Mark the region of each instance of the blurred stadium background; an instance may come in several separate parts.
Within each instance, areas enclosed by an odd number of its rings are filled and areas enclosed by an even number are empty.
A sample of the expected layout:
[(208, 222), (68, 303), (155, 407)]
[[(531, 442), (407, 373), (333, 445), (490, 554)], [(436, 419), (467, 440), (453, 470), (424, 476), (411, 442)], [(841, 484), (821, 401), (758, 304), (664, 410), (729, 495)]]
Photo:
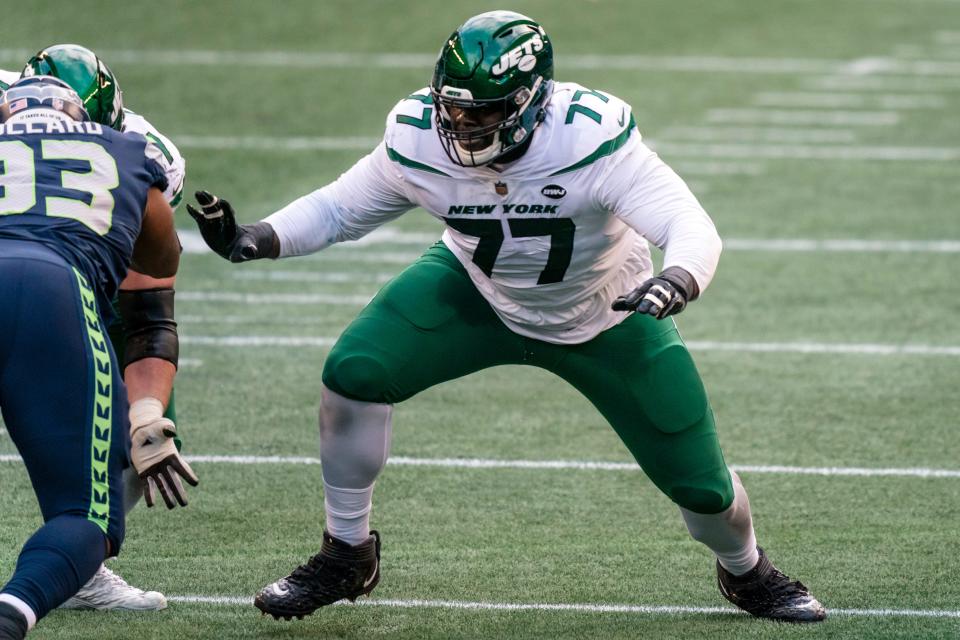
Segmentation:
[[(484, 9), (511, 8), (539, 19), (555, 42), (557, 76), (631, 101), (641, 133), (691, 185), (727, 241), (718, 276), (706, 296), (677, 318), (712, 395), (725, 452), (750, 489), (759, 538), (777, 564), (809, 585), (834, 615), (817, 628), (784, 627), (735, 614), (716, 592), (711, 556), (687, 536), (673, 506), (631, 464), (627, 452), (591, 406), (557, 379), (532, 368), (501, 368), (430, 390), (397, 409), (393, 455), (375, 495), (374, 523), (384, 534), (382, 585), (363, 606), (337, 606), (293, 625), (260, 618), (246, 599), (317, 549), (323, 524), (315, 421), (320, 371), (331, 342), (377, 288), (440, 236), (440, 225), (418, 210), (365, 240), (306, 258), (233, 267), (202, 249), (183, 208), (177, 213), (186, 248), (177, 290), (183, 361), (177, 384), (179, 424), (202, 481), (187, 510), (164, 513), (138, 508), (129, 521), (125, 554), (112, 565), (134, 584), (163, 591), (174, 601), (162, 614), (56, 613), (38, 627), (35, 638), (532, 638), (537, 637), (960, 638), (960, 441), (957, 437), (960, 377), (960, 2), (950, 0), (826, 0), (414, 2), (97, 2), (82, 0), (63, 5), (4, 4), (0, 68), (14, 69), (45, 44), (74, 41), (94, 49), (116, 71), (128, 107), (144, 115), (179, 146), (188, 163), (187, 194), (201, 187), (229, 198), (248, 223), (334, 178), (378, 141), (390, 106), (427, 83), (436, 51), (459, 22)], [(10, 575), (19, 546), (39, 522), (38, 510), (9, 438), (0, 429), (0, 576)]]

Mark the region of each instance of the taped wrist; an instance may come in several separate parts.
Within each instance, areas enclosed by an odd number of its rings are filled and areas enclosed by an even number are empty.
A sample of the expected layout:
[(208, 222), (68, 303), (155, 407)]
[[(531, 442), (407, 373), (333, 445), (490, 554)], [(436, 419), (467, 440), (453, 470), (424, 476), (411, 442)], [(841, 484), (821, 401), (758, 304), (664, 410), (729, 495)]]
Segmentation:
[(697, 299), (699, 295), (699, 287), (694, 277), (682, 267), (672, 266), (663, 270), (659, 275), (660, 278), (666, 280), (676, 287), (684, 297), (685, 301), (689, 302)]
[(279, 239), (272, 226), (266, 222), (263, 221), (248, 225), (240, 225), (243, 231), (249, 234), (252, 238), (256, 246), (257, 254), (257, 258), (267, 258), (276, 259), (279, 255)]
[(123, 323), (126, 345), (123, 365), (124, 369), (132, 363), (145, 358), (158, 358), (169, 361), (176, 367), (178, 363), (179, 345), (176, 323), (174, 319), (174, 290), (170, 288), (139, 290), (120, 290), (118, 298), (118, 306)]
[(152, 423), (162, 418), (164, 410), (162, 401), (156, 398), (150, 397), (144, 397), (132, 403), (129, 409), (129, 416), (131, 432), (142, 426)]

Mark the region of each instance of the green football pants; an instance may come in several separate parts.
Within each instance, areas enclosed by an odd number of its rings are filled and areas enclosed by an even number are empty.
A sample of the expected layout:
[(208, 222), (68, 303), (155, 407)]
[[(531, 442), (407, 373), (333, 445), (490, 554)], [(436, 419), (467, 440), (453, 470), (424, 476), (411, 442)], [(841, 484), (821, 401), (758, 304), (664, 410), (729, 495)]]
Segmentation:
[(734, 497), (732, 482), (718, 442), (713, 415), (700, 376), (672, 320), (659, 321), (647, 315), (635, 314), (584, 344), (558, 345), (519, 336), (506, 327), (472, 283), (459, 261), (441, 242), (437, 244), (385, 286), (343, 333), (327, 357), (322, 380), (329, 389), (354, 400), (396, 404), (434, 385), (496, 365), (533, 365), (555, 373), (582, 393), (608, 421), (652, 481), (679, 506), (698, 513), (717, 513), (729, 507)]

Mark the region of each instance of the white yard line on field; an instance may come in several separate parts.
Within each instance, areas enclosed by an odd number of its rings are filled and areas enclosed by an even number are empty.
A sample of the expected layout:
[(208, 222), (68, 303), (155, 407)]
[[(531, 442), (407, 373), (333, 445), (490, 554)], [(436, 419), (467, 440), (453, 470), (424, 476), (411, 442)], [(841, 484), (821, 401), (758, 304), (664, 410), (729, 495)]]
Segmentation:
[(707, 121), (714, 123), (765, 124), (776, 125), (887, 126), (898, 124), (900, 117), (896, 111), (868, 110), (813, 110), (738, 108), (715, 108), (707, 111)]
[[(783, 141), (779, 144), (763, 144), (779, 142), (772, 138), (755, 143), (744, 143), (733, 134), (706, 135), (702, 141), (678, 142), (662, 138), (644, 140), (648, 145), (658, 151), (666, 151), (676, 157), (687, 157), (694, 160), (705, 157), (724, 159), (864, 160), (955, 162), (960, 155), (960, 147), (871, 146), (786, 144), (790, 142), (843, 142), (849, 139), (849, 132), (843, 131), (833, 140), (826, 140), (824, 135), (805, 137), (801, 129), (792, 141), (784, 135), (775, 136)], [(882, 125), (896, 123), (896, 112), (859, 112), (732, 109), (713, 109), (707, 117), (714, 122), (754, 122), (753, 115), (760, 121), (772, 124), (786, 124), (855, 125), (859, 124)], [(261, 143), (276, 150), (297, 152), (304, 149), (303, 145), (287, 146), (287, 137), (261, 138)], [(332, 149), (335, 144), (328, 138), (317, 138), (319, 148)], [(711, 140), (732, 141), (711, 145)], [(683, 135), (682, 139), (689, 139), (693, 136)], [(197, 245), (191, 244), (187, 249), (194, 249)]]
[[(646, 143), (657, 151), (668, 151), (671, 155), (696, 159), (707, 157), (721, 159), (739, 159), (743, 158), (813, 160), (876, 160), (954, 162), (960, 155), (960, 147), (861, 146), (744, 143), (736, 142), (709, 145), (709, 138), (701, 142), (674, 142), (660, 138), (655, 140), (647, 138)], [(708, 119), (715, 122), (735, 122), (746, 123), (758, 121), (772, 124), (865, 125), (880, 125), (895, 124), (898, 113), (885, 111), (817, 111), (730, 109), (713, 109), (708, 114)], [(260, 148), (288, 152), (297, 152), (312, 148), (330, 150), (340, 148), (337, 138), (317, 137), (315, 147), (304, 144), (307, 138), (295, 138), (297, 144), (289, 144), (290, 138), (281, 137), (259, 138)], [(799, 134), (795, 140), (783, 142), (824, 141), (814, 139), (802, 140)], [(237, 138), (238, 144), (230, 148), (243, 150), (242, 139)], [(847, 131), (836, 137), (838, 142), (847, 137)], [(726, 139), (723, 135), (714, 138)]]
[[(960, 253), (960, 240), (879, 240), (857, 239), (770, 239), (724, 238), (724, 250), (731, 251), (887, 253)], [(422, 251), (397, 252), (393, 251), (370, 253), (351, 250), (359, 246), (378, 244), (394, 245), (411, 244), (424, 248), (437, 240), (439, 236), (432, 234), (394, 234), (385, 229), (379, 229), (360, 241), (336, 245), (325, 251), (313, 254), (313, 259), (325, 259), (336, 258), (351, 262), (365, 263), (370, 262), (388, 264), (396, 263), (405, 264), (415, 259)], [(189, 229), (179, 229), (178, 234), (187, 254), (206, 254), (211, 253), (197, 231)], [(236, 271), (233, 277), (270, 280), (270, 275), (251, 275), (255, 273), (270, 274), (270, 271)], [(178, 292), (179, 299), (210, 295), (202, 292)], [(357, 275), (358, 281), (369, 280), (371, 275)], [(275, 279), (295, 278), (295, 276), (278, 275)], [(282, 275), (296, 272), (274, 272)], [(378, 279), (389, 274), (376, 274)], [(236, 293), (227, 295), (237, 296), (242, 294)]]
[(766, 107), (809, 108), (865, 108), (874, 107), (882, 109), (942, 109), (948, 104), (944, 96), (932, 94), (878, 94), (819, 92), (761, 92), (754, 96), (752, 102), (755, 106)]
[(234, 347), (329, 347), (336, 343), (336, 337), (281, 336), (180, 336), (179, 340), (180, 344), (196, 346)]
[(890, 253), (960, 253), (960, 241), (943, 240), (939, 241), (881, 240), (849, 239), (827, 239), (823, 240), (809, 239), (757, 239), (729, 238), (723, 240), (724, 250), (732, 251), (813, 252)]
[(756, 162), (733, 162), (685, 160), (680, 159), (672, 163), (672, 167), (682, 175), (703, 176), (746, 175), (756, 176), (764, 173), (764, 164)]
[(924, 147), (868, 146), (806, 145), (715, 143), (679, 143), (659, 141), (649, 145), (660, 154), (668, 156), (668, 160), (673, 161), (673, 157), (688, 157), (730, 159), (754, 159), (827, 160), (861, 161), (870, 160), (893, 161), (917, 161), (954, 163), (960, 159), (960, 147)]
[[(686, 341), (687, 347), (693, 351), (716, 352), (779, 353), (847, 355), (896, 356), (960, 356), (960, 346), (946, 346), (915, 344), (827, 343), (800, 342), (792, 343), (692, 341)], [(224, 347), (248, 346), (255, 347), (330, 347), (337, 341), (335, 336), (326, 336), (230, 335), (226, 336), (181, 335), (180, 344), (197, 346)], [(255, 304), (275, 303), (292, 297), (284, 294), (258, 294)], [(306, 302), (296, 302), (293, 304), (309, 304)], [(298, 296), (304, 300), (310, 296)]]
[[(834, 73), (865, 74), (872, 73), (947, 76), (960, 74), (960, 63), (948, 60), (901, 60), (891, 57), (874, 57), (854, 59), (784, 58), (683, 55), (591, 55), (561, 54), (556, 57), (558, 67), (573, 70), (609, 70), (754, 74), (823, 74)], [(128, 64), (142, 66), (205, 66), (228, 67), (233, 66), (296, 69), (324, 68), (347, 69), (407, 69), (429, 71), (436, 61), (436, 53), (372, 53), (353, 51), (318, 52), (281, 50), (246, 51), (178, 49), (104, 49), (97, 52), (113, 65)], [(35, 50), (6, 48), (0, 50), (0, 60), (20, 63), (33, 54)]]
[(902, 91), (906, 92), (955, 91), (960, 90), (960, 78), (952, 77), (898, 76), (865, 76), (831, 75), (805, 77), (800, 80), (801, 86), (811, 89), (847, 91)]
[[(487, 470), (496, 469), (535, 470), (558, 470), (639, 472), (641, 467), (631, 462), (579, 461), (575, 460), (521, 460), (466, 458), (419, 458), (393, 455), (388, 461), (389, 466)], [(731, 464), (730, 468), (735, 471), (751, 474), (834, 477), (891, 477), (937, 479), (960, 479), (960, 470), (921, 468), (811, 467), (776, 465), (743, 465)], [(261, 465), (321, 465), (318, 457), (285, 456), (220, 455), (188, 455), (184, 458), (192, 464)], [(0, 462), (20, 462), (21, 458), (15, 455), (0, 455)]]
[[(526, 603), (407, 599), (386, 599), (373, 598), (359, 600), (354, 604), (365, 607), (420, 608), (484, 611), (509, 611), (513, 612), (542, 611), (612, 614), (670, 615), (748, 615), (744, 612), (728, 606), (701, 607), (681, 605), (643, 605), (575, 603)], [(828, 615), (858, 617), (960, 618), (960, 611), (954, 610), (880, 609), (862, 609), (828, 608)], [(230, 606), (252, 606), (253, 598), (240, 596), (220, 596), (174, 595), (167, 598), (173, 603)], [(334, 606), (350, 606), (349, 602), (341, 602)]]
[(346, 283), (371, 283), (382, 284), (395, 277), (396, 273), (376, 273), (329, 271), (272, 271), (237, 271), (232, 274), (234, 279), (250, 281), (283, 282), (314, 283), (327, 283), (331, 284)]
[(655, 137), (663, 141), (724, 142), (828, 143), (852, 143), (856, 141), (856, 133), (851, 129), (828, 128), (805, 128), (797, 127), (787, 128), (713, 125), (715, 126), (677, 126), (666, 128)]
[(258, 305), (266, 303), (275, 304), (308, 305), (348, 305), (359, 306), (366, 305), (373, 295), (348, 295), (320, 293), (303, 294), (289, 293), (254, 293), (223, 291), (178, 291), (176, 295), (178, 301), (190, 301), (232, 303), (252, 305)]
[(283, 137), (251, 136), (213, 136), (177, 135), (170, 138), (176, 140), (177, 147), (214, 150), (305, 151), (357, 150), (370, 151), (380, 143), (383, 138), (375, 137)]
[(937, 31), (934, 35), (935, 41), (939, 44), (948, 44), (946, 45), (955, 44), (960, 45), (960, 31), (945, 31)]

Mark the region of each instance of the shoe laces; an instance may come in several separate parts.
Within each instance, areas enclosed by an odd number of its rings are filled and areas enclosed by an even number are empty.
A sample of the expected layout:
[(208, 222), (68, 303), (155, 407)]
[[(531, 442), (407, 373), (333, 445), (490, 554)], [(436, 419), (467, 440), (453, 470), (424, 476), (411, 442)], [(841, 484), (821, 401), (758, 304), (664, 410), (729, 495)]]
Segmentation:
[(784, 573), (772, 566), (771, 571), (763, 585), (770, 594), (780, 599), (785, 599), (799, 595), (808, 596), (808, 589), (799, 581), (792, 581)]
[(120, 576), (108, 568), (104, 564), (98, 572), (98, 576), (101, 581), (110, 583), (118, 587), (131, 590), (139, 594), (145, 593), (143, 591), (131, 585)]

